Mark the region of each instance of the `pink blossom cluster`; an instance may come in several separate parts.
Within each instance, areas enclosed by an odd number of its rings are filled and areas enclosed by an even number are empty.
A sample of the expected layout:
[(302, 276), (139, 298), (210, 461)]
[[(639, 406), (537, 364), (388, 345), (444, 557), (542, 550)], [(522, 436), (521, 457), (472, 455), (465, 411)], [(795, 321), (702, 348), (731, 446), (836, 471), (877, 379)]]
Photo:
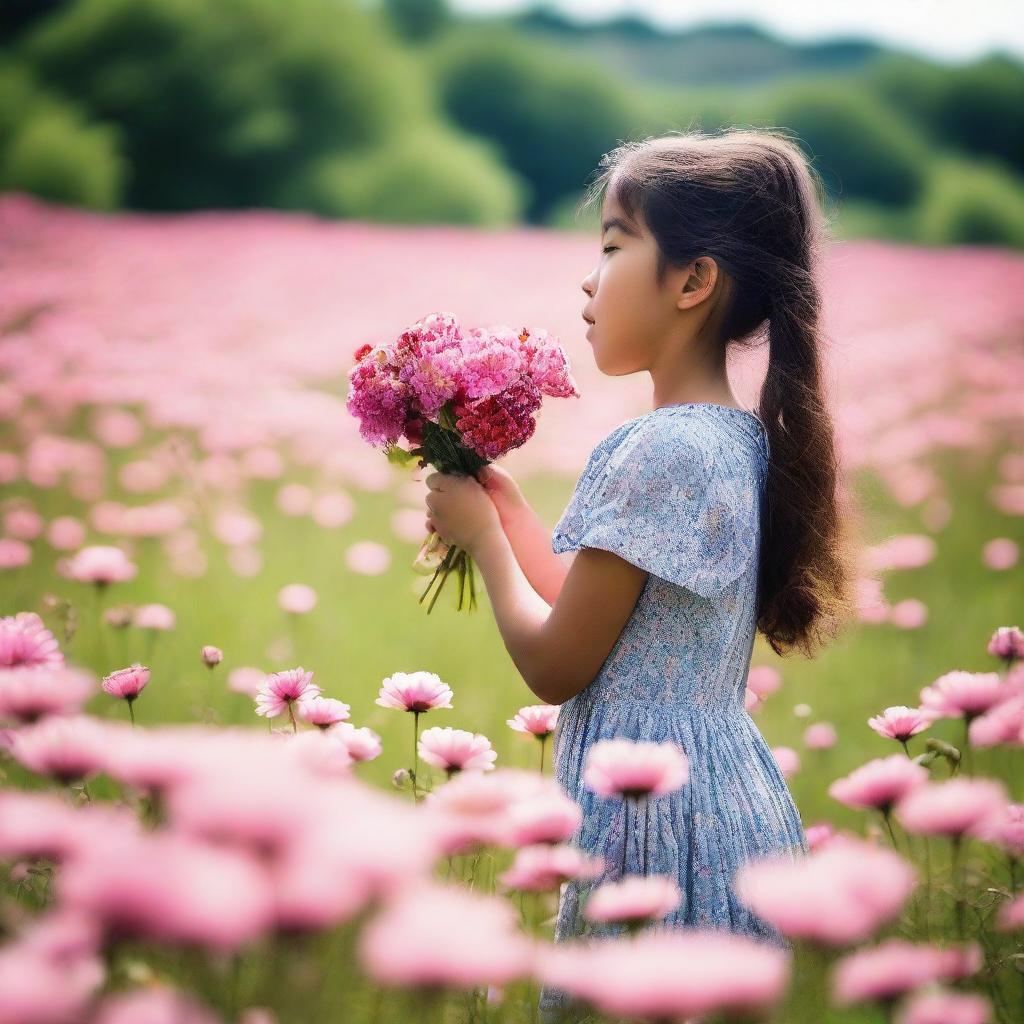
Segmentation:
[(524, 328), (518, 333), (506, 327), (464, 329), (450, 312), (437, 312), (422, 318), (400, 335), (394, 343), (360, 347), (349, 375), (350, 387), (345, 407), (359, 420), (361, 437), (373, 445), (395, 445), (403, 435), (413, 445), (421, 444), (426, 421), (437, 423), (446, 406), (463, 444), (483, 459), (493, 460), (522, 445), (535, 432), (535, 415), (545, 397), (579, 397), (563, 347), (544, 331)]

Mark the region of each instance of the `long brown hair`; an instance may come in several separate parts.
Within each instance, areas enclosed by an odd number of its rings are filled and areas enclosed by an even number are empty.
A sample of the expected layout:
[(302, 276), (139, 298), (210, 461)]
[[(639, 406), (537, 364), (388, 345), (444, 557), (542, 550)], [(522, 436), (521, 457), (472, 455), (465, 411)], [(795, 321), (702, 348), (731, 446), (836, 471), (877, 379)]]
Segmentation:
[(623, 143), (603, 156), (578, 210), (593, 205), (606, 190), (629, 217), (643, 222), (659, 244), (657, 276), (660, 285), (669, 267), (681, 267), (703, 255), (712, 257), (733, 283), (715, 344), (721, 347), (769, 342), (768, 367), (757, 412), (767, 431), (771, 455), (763, 505), (757, 625), (777, 655), (799, 647), (808, 657), (852, 615), (859, 519), (842, 489), (832, 418), (828, 409), (819, 352), (821, 292), (818, 271), (826, 229), (824, 189), (798, 146), (777, 129), (728, 129), (714, 136), (693, 130)]

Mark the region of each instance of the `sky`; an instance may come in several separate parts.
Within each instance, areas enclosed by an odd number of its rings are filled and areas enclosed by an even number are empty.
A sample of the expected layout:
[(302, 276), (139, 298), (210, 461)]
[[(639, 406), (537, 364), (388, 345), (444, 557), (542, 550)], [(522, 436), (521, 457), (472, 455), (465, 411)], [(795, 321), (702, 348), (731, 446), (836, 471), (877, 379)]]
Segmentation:
[[(710, 22), (749, 21), (787, 40), (808, 42), (841, 36), (856, 36), (953, 63), (974, 59), (996, 49), (1024, 58), (1024, 5), (1018, 0), (870, 0), (547, 0), (547, 5), (581, 21), (596, 21), (623, 14), (638, 15), (662, 28), (682, 28)], [(536, 6), (531, 0), (449, 0), (450, 8), (469, 14), (507, 13)]]

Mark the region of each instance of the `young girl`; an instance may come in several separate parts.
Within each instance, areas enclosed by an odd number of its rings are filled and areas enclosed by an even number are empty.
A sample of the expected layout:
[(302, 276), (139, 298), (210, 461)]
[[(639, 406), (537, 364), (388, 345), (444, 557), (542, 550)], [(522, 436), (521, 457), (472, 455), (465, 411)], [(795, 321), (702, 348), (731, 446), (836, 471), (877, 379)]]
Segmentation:
[[(731, 130), (716, 137), (693, 132), (623, 144), (605, 156), (585, 206), (603, 191), (601, 260), (584, 280), (586, 332), (599, 370), (614, 377), (646, 370), (653, 383), (653, 409), (614, 428), (592, 451), (565, 512), (549, 536), (506, 471), (490, 466), (480, 478), (430, 473), (427, 527), (468, 550), (481, 571), (504, 643), (528, 686), (544, 702), (561, 705), (555, 739), (555, 777), (585, 813), (575, 844), (606, 861), (601, 877), (563, 885), (554, 938), (607, 933), (581, 914), (593, 887), (621, 876), (623, 834), (628, 835), (625, 874), (667, 875), (678, 883), (684, 899), (662, 926), (727, 929), (786, 946), (785, 938), (746, 908), (730, 887), (737, 866), (750, 857), (808, 851), (800, 816), (771, 750), (744, 707), (745, 685), (757, 629), (778, 654), (799, 646), (806, 654), (850, 612), (851, 566), (838, 499), (836, 451), (820, 375), (818, 262), (822, 220), (818, 186), (798, 148), (775, 132)], [(596, 740), (612, 738), (676, 742), (689, 759), (689, 779), (678, 791), (638, 803), (598, 797), (581, 783), (587, 750)], [(726, 348), (766, 337), (770, 353), (758, 414), (740, 407), (726, 378)], [(554, 1011), (566, 994), (550, 987), (541, 992), (541, 1007)]]

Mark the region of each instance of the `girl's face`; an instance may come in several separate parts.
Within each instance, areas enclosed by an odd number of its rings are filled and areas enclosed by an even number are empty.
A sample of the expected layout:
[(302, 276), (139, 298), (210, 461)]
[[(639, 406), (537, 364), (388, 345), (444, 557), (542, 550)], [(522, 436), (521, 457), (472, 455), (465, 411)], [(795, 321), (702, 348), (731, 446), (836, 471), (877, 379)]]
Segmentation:
[(668, 285), (674, 276), (670, 274), (665, 286), (659, 288), (655, 279), (658, 248), (655, 240), (643, 225), (627, 219), (623, 211), (610, 199), (606, 199), (602, 212), (601, 254), (597, 265), (581, 284), (589, 299), (583, 311), (584, 318), (592, 321), (586, 332), (593, 349), (595, 361), (602, 373), (618, 376), (649, 369), (662, 341), (671, 330), (678, 312)]

